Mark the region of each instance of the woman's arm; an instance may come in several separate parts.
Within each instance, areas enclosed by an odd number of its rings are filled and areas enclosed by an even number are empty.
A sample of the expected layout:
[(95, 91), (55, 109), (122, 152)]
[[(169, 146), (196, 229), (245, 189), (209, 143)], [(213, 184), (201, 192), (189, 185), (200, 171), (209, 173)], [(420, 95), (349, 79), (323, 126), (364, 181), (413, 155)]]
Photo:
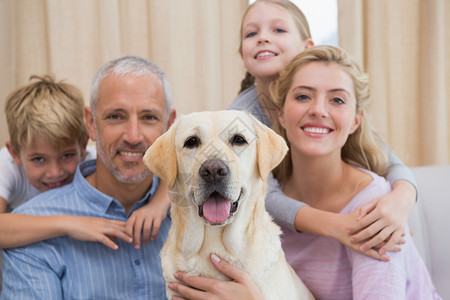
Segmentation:
[(262, 293), (246, 272), (236, 268), (221, 259), (213, 253), (210, 257), (213, 264), (220, 272), (229, 277), (232, 281), (224, 281), (217, 279), (194, 276), (189, 276), (181, 272), (175, 274), (176, 278), (185, 284), (173, 282), (168, 284), (169, 288), (183, 296), (183, 298), (175, 296), (172, 300), (179, 300), (183, 299), (198, 300), (220, 299), (225, 300), (264, 300)]
[[(348, 249), (347, 256), (353, 271), (352, 274), (352, 299), (364, 299), (373, 300), (384, 299), (388, 300), (406, 299), (407, 291), (407, 284), (408, 280), (405, 265), (407, 260), (403, 257), (405, 253), (397, 253), (390, 262), (384, 263), (369, 259), (365, 256)], [(425, 299), (418, 295), (416, 299)]]
[(399, 244), (403, 244), (403, 236), (405, 227), (410, 213), (417, 199), (417, 186), (416, 181), (412, 172), (408, 167), (403, 164), (393, 151), (391, 151), (389, 171), (387, 178), (392, 187), (392, 192), (382, 197), (377, 198), (360, 208), (360, 215), (357, 222), (348, 228), (348, 231), (351, 235), (351, 241), (355, 243), (365, 242), (361, 244), (362, 250), (374, 247), (380, 248), (379, 252), (383, 254), (389, 251), (400, 251)]

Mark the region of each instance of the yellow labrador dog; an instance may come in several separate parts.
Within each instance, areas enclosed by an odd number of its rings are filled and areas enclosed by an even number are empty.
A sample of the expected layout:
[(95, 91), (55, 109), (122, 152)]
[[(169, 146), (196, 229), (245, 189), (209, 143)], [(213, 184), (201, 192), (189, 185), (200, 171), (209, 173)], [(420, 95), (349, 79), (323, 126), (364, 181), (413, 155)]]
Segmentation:
[[(179, 117), (168, 131), (156, 140), (144, 155), (144, 161), (151, 171), (166, 182), (171, 190), (171, 209), (172, 225), (166, 242), (161, 252), (161, 258), (164, 277), (167, 283), (176, 281), (173, 275), (176, 271), (183, 271), (189, 274), (229, 280), (215, 269), (209, 258), (211, 253), (215, 253), (231, 264), (246, 271), (259, 287), (266, 299), (312, 299), (312, 295), (300, 280), (286, 261), (281, 247), (279, 227), (274, 223), (265, 208), (266, 179), (273, 168), (278, 165), (287, 152), (285, 140), (246, 112), (239, 111), (196, 112)], [(167, 288), (168, 299), (172, 299), (173, 291)]]

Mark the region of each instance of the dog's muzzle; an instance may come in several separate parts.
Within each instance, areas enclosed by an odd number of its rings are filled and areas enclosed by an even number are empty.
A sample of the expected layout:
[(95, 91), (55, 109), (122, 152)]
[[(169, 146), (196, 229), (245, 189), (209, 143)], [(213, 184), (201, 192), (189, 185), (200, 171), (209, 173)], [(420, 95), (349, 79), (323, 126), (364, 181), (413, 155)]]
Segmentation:
[(230, 171), (228, 166), (222, 159), (207, 159), (201, 166), (199, 170), (199, 175), (204, 181), (205, 190), (209, 190), (209, 195), (202, 204), (198, 205), (198, 210), (199, 216), (204, 218), (208, 222), (213, 225), (219, 225), (223, 224), (238, 210), (239, 200), (242, 191), (241, 191), (237, 200), (228, 199), (225, 195), (228, 193), (225, 193), (227, 183), (230, 176)]

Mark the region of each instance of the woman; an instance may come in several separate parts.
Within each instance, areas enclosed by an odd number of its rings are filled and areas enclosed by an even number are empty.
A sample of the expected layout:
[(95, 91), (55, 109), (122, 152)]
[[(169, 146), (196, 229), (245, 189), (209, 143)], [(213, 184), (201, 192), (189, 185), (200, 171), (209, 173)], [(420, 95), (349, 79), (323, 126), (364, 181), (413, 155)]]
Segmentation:
[[(349, 55), (339, 48), (328, 46), (312, 47), (296, 57), (271, 88), (272, 98), (279, 111), (273, 128), (288, 141), (290, 152), (274, 171), (274, 175), (281, 185), (283, 192), (289, 197), (305, 203), (314, 208), (331, 213), (346, 214), (391, 191), (391, 185), (383, 177), (388, 171), (388, 153), (370, 123), (366, 112), (369, 101), (369, 80)], [(389, 263), (375, 260), (341, 244), (332, 238), (316, 234), (298, 233), (283, 228), (283, 247), (288, 261), (300, 277), (318, 299), (439, 299), (426, 268), (421, 259), (407, 230), (405, 236), (406, 242), (401, 252), (392, 253)]]

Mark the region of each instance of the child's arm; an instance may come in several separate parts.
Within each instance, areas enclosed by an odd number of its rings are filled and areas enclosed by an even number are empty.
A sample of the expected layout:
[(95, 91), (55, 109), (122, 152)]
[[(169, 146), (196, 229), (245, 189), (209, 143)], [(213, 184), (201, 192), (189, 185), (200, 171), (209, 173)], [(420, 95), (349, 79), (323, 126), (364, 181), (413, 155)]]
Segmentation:
[(2, 213), (6, 212), (8, 204), (6, 200), (2, 197), (0, 195), (0, 213)]
[[(351, 238), (348, 232), (348, 228), (355, 224), (361, 214), (360, 209), (354, 211), (349, 214), (342, 215), (324, 211), (310, 207), (305, 204), (284, 195), (277, 181), (271, 176), (269, 176), (269, 186), (266, 198), (266, 208), (278, 223), (283, 225), (293, 230), (331, 237), (354, 250), (374, 258), (385, 261), (389, 260), (389, 256), (385, 255), (385, 250), (378, 252), (371, 248), (362, 248), (364, 240), (356, 240)], [(403, 238), (395, 236), (389, 243), (377, 245), (389, 251), (400, 251), (399, 245), (403, 242)], [(397, 243), (391, 242), (397, 240)]]
[(385, 261), (389, 260), (389, 256), (383, 255), (372, 249), (364, 252), (360, 249), (362, 242), (356, 243), (351, 243), (349, 234), (346, 229), (355, 223), (359, 214), (359, 210), (345, 215), (328, 212), (313, 208), (307, 205), (289, 197), (284, 194), (275, 178), (270, 174), (268, 192), (266, 196), (266, 207), (268, 211), (278, 223), (293, 230), (331, 237), (337, 240), (343, 244), (359, 252), (374, 258)]
[[(398, 185), (399, 182), (395, 184), (391, 193), (383, 197), (373, 200), (365, 206), (348, 214), (342, 215), (316, 209), (288, 197), (279, 189), (268, 193), (266, 199), (266, 206), (268, 211), (279, 223), (286, 224), (294, 224), (290, 226), (296, 230), (331, 237), (354, 250), (374, 258), (385, 261), (390, 259), (384, 254), (388, 251), (400, 251), (399, 244), (403, 243), (402, 233), (403, 229), (397, 231), (393, 234), (389, 234), (389, 229), (391, 229), (394, 221), (401, 222), (401, 218), (395, 215), (408, 215), (411, 207), (403, 208), (401, 206), (408, 202), (408, 197), (399, 197), (407, 201), (397, 200), (396, 193), (404, 195), (408, 192), (404, 190), (405, 186)], [(371, 225), (372, 218), (378, 221), (373, 225), (380, 226), (385, 225), (385, 231), (378, 233), (378, 227), (374, 228), (366, 227), (364, 221)], [(371, 204), (376, 206), (372, 212), (372, 213), (361, 219), (362, 213)], [(358, 224), (363, 230), (359, 232), (354, 229)], [(350, 236), (349, 232), (358, 232), (358, 235)], [(375, 246), (381, 248), (378, 252), (371, 248)], [(293, 223), (288, 220), (292, 220), (292, 215), (295, 215)], [(366, 239), (372, 237), (371, 244)], [(380, 218), (380, 213), (384, 213), (384, 216)], [(387, 233), (387, 238), (383, 238), (385, 233)], [(389, 236), (390, 239), (384, 242)], [(380, 237), (383, 242), (380, 243)], [(382, 204), (377, 206), (377, 203)]]
[(4, 213), (6, 210), (6, 200), (0, 197), (0, 234), (0, 248), (14, 248), (28, 245), (32, 243), (61, 236), (68, 235), (72, 238), (84, 241), (99, 242), (115, 250), (119, 247), (113, 241), (114, 238), (120, 238), (130, 243), (132, 238), (125, 233), (125, 221), (111, 220), (102, 218), (71, 216), (66, 215), (48, 216), (34, 216), (10, 213)]
[[(359, 210), (352, 211), (351, 213), (345, 214), (339, 214), (325, 211), (310, 207), (311, 206), (304, 206), (298, 211), (295, 222), (295, 226), (298, 230), (314, 234), (331, 237), (335, 239), (344, 245), (358, 252), (382, 261), (389, 261), (390, 257), (371, 248), (363, 250), (361, 247), (362, 242), (350, 242), (350, 237), (346, 230), (351, 225), (355, 223), (359, 214)], [(390, 251), (396, 250), (400, 250), (396, 248)]]
[(139, 249), (141, 245), (140, 243), (141, 231), (142, 233), (142, 239), (143, 245), (147, 244), (149, 240), (155, 240), (159, 232), (160, 226), (162, 222), (166, 217), (171, 203), (169, 196), (168, 187), (165, 183), (160, 180), (157, 190), (151, 200), (148, 204), (133, 212), (126, 224), (126, 230), (127, 234), (133, 237), (135, 248)]
[[(417, 197), (417, 190), (414, 176), (409, 168), (405, 166), (395, 154), (391, 152), (389, 172), (387, 178), (392, 186), (392, 192), (382, 197), (373, 200), (351, 214), (358, 214), (358, 218), (352, 220), (348, 215), (336, 215), (332, 218), (329, 213), (314, 209), (284, 195), (276, 179), (269, 177), (269, 192), (266, 198), (266, 204), (267, 208), (274, 218), (280, 223), (298, 231), (303, 231), (332, 237), (355, 250), (364, 253), (376, 246), (379, 250), (379, 257), (385, 260), (387, 251), (401, 251), (399, 245), (404, 242), (403, 235), (409, 214)], [(321, 220), (320, 223), (314, 220)]]

